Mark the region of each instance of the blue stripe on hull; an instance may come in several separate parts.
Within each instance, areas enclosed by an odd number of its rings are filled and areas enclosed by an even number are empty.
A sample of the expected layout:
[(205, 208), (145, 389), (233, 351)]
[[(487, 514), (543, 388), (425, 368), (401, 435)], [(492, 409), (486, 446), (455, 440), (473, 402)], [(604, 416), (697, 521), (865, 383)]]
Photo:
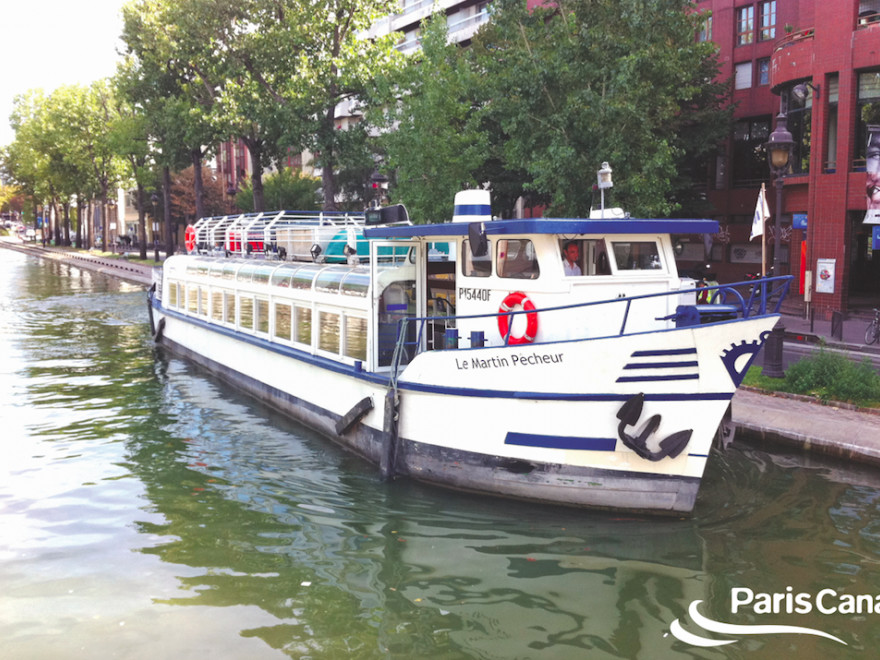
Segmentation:
[(629, 376), (619, 377), (616, 382), (620, 383), (633, 382), (657, 382), (672, 381), (695, 380), (699, 378), (699, 374), (684, 374), (682, 375), (667, 375), (645, 376)]
[(508, 432), (504, 444), (511, 445), (556, 449), (598, 451), (614, 451), (617, 443), (616, 438), (593, 438), (558, 436), (552, 436), (512, 432)]

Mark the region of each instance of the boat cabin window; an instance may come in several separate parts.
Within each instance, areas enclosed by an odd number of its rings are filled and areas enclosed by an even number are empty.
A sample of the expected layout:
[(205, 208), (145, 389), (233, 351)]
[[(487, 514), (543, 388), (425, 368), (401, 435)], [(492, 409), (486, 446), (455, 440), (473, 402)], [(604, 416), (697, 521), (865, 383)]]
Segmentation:
[(611, 271), (608, 261), (607, 247), (604, 239), (587, 239), (567, 240), (560, 240), (560, 248), (565, 276), (585, 276), (610, 275)]
[(267, 284), (269, 281), (273, 271), (278, 266), (274, 265), (261, 265), (254, 272), (252, 280), (254, 283)]
[(467, 277), (490, 277), (492, 273), (492, 240), (489, 241), (489, 248), (486, 255), (478, 257), (473, 256), (470, 247), (469, 240), (465, 239), (463, 242), (462, 274)]
[(255, 301), (254, 313), (255, 317), (255, 329), (258, 333), (269, 334), (269, 305), (268, 300), (260, 298), (256, 298)]
[(237, 263), (232, 262), (231, 263), (227, 263), (223, 265), (222, 279), (233, 280), (235, 277), (237, 267)]
[(369, 289), (370, 279), (370, 274), (369, 269), (363, 268), (355, 268), (346, 275), (341, 286), (341, 291), (343, 294), (360, 297), (366, 297)]
[(312, 340), (312, 310), (308, 307), (296, 305), (294, 308), (294, 340), (299, 343), (304, 344), (311, 344)]
[(315, 290), (327, 293), (338, 294), (342, 280), (351, 270), (345, 266), (330, 266), (321, 271), (316, 280), (315, 285)]
[(663, 268), (656, 241), (628, 241), (624, 242), (611, 242), (616, 265), (618, 271), (626, 271), (659, 270)]
[(284, 264), (277, 268), (273, 273), (271, 279), (272, 285), (282, 287), (290, 287), (290, 279), (293, 273), (298, 269), (299, 265)]
[(241, 267), (238, 271), (236, 276), (236, 280), (240, 282), (250, 282), (252, 278), (253, 274), (256, 269), (256, 266), (248, 264)]
[(338, 354), (340, 345), (340, 315), (336, 313), (324, 311), (319, 311), (319, 321), (318, 348), (323, 351)]
[(313, 281), (318, 272), (324, 268), (324, 266), (315, 264), (316, 265), (307, 265), (300, 268), (295, 272), (291, 279), (291, 287), (297, 289), (311, 289)]
[(274, 335), (277, 338), (290, 341), (292, 337), (292, 318), (292, 305), (284, 303), (275, 303), (275, 312)]
[(344, 349), (343, 354), (347, 357), (357, 360), (366, 361), (367, 347), (367, 319), (364, 317), (351, 316), (345, 315)]
[(541, 274), (533, 242), (527, 239), (499, 239), (497, 243), (497, 270), (499, 277), (518, 279), (536, 279)]
[(240, 328), (252, 331), (254, 326), (254, 300), (252, 296), (241, 296), (239, 300), (238, 313), (238, 324)]

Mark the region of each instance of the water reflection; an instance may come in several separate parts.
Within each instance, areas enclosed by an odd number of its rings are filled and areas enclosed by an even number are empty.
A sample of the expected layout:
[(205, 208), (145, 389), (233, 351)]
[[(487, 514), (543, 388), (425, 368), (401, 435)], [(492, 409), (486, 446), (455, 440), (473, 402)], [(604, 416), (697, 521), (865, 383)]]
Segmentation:
[[(0, 408), (5, 427), (0, 468), (0, 640), (8, 657), (283, 657), (342, 658), (683, 658), (863, 657), (880, 642), (875, 616), (765, 616), (730, 612), (731, 588), (783, 593), (789, 585), (799, 592), (880, 593), (876, 575), (880, 549), (878, 472), (738, 447), (711, 462), (693, 520), (653, 520), (552, 508), (452, 493), (405, 481), (381, 482), (375, 469), (188, 364), (151, 347), (142, 290), (87, 272), (0, 253), (0, 338), (8, 348), (0, 372), (5, 393)], [(694, 600), (703, 600), (702, 613), (720, 621), (811, 626), (841, 637), (849, 646), (804, 636), (761, 636), (716, 649), (698, 649), (674, 640), (667, 631)]]

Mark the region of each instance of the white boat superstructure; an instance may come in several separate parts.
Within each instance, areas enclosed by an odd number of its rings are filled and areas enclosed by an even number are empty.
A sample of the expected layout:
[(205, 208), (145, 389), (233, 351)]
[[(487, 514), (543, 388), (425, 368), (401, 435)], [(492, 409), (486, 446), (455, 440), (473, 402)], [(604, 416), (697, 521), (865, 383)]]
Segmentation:
[[(716, 304), (698, 305), (693, 280), (678, 277), (671, 236), (718, 231), (716, 222), (707, 220), (571, 219), (491, 220), (485, 191), (469, 191), (457, 198), (453, 223), (409, 225), (402, 209), (383, 210), (330, 228), (311, 219), (210, 219), (199, 222), (193, 254), (170, 257), (150, 306), (156, 338), (380, 465), (383, 475), (401, 475), (465, 490), (562, 504), (684, 514), (692, 509), (714, 437), (743, 375), (775, 323), (790, 277), (719, 287), (711, 292)], [(209, 256), (217, 244), (227, 256)]]

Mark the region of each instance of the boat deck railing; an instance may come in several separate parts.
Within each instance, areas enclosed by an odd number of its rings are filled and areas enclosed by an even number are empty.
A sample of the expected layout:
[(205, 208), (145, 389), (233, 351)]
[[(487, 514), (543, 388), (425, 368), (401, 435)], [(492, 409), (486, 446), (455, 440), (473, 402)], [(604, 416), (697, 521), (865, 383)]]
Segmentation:
[[(464, 316), (432, 316), (403, 318), (398, 323), (397, 343), (392, 362), (392, 382), (395, 383), (400, 370), (419, 353), (429, 350), (452, 350), (460, 347), (456, 325), (465, 320), (511, 317), (504, 345), (510, 345), (513, 328), (513, 316), (538, 313), (543, 317), (556, 313), (561, 314), (575, 309), (596, 308), (599, 316), (608, 318), (610, 314), (606, 310), (622, 308), (620, 325), (617, 331), (603, 336), (620, 336), (667, 328), (670, 322), (675, 328), (744, 319), (779, 313), (783, 301), (788, 292), (794, 276), (786, 275), (727, 284), (714, 285), (691, 290), (676, 290), (531, 310), (523, 310)], [(657, 324), (650, 327), (633, 322), (633, 310), (647, 301), (670, 296), (681, 297), (689, 295), (706, 299), (706, 303), (690, 304), (679, 304), (673, 314), (654, 318)], [(484, 347), (485, 333), (475, 330), (469, 339), (470, 348)], [(547, 342), (535, 341), (532, 346)]]
[[(316, 244), (324, 244), (336, 234), (350, 227), (361, 228), (365, 222), (363, 213), (299, 211), (274, 211), (259, 213), (243, 213), (201, 218), (194, 225), (196, 250), (201, 253), (212, 253), (220, 251), (237, 256), (248, 256), (252, 254), (273, 254), (281, 258), (291, 257), (310, 258), (310, 248)], [(290, 254), (297, 246), (306, 245), (296, 254)]]

